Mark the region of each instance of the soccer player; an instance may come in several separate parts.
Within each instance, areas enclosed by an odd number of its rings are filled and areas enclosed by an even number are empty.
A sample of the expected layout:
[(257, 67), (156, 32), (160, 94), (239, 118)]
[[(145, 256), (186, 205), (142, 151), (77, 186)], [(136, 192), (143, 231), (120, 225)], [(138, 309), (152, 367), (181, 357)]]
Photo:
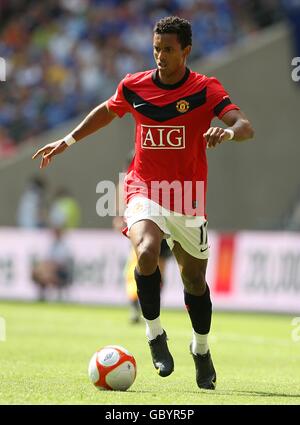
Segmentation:
[[(192, 324), (193, 334), (190, 349), (195, 365), (198, 388), (215, 389), (216, 375), (208, 345), (208, 336), (211, 324), (212, 308), (209, 289), (205, 277), (209, 252), (205, 206), (205, 195), (207, 179), (207, 168), (206, 149), (231, 140), (240, 142), (253, 137), (253, 130), (249, 121), (236, 104), (232, 103), (228, 94), (218, 80), (192, 71), (185, 65), (192, 46), (191, 24), (183, 18), (167, 17), (156, 22), (153, 33), (153, 48), (157, 69), (127, 75), (120, 83), (114, 96), (97, 107), (69, 134), (62, 139), (49, 144), (38, 150), (33, 157), (42, 156), (40, 168), (48, 166), (55, 155), (62, 153), (71, 145), (110, 123), (116, 116), (121, 117), (126, 113), (132, 113), (136, 123), (135, 156), (126, 176), (125, 189), (127, 196), (127, 231), (137, 256), (135, 276), (142, 313), (146, 323), (146, 332), (154, 366), (164, 378), (174, 371), (174, 361), (167, 344), (167, 336), (160, 320), (160, 273), (158, 262), (161, 240), (166, 238), (179, 266), (184, 288), (184, 300)], [(216, 115), (228, 127), (211, 126), (211, 121)], [(190, 195), (192, 207), (180, 208), (179, 201), (185, 201)], [(166, 181), (169, 185), (168, 196), (160, 191), (157, 184), (166, 189)], [(198, 193), (199, 182), (203, 182), (205, 193)]]

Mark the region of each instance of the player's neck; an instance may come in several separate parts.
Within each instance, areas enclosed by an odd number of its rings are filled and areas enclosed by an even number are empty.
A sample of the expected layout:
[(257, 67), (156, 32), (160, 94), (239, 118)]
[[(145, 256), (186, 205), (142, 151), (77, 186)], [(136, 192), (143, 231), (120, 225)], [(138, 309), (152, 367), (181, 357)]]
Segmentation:
[(168, 85), (172, 85), (177, 83), (181, 81), (184, 77), (186, 73), (186, 67), (184, 64), (184, 66), (180, 68), (175, 72), (170, 75), (166, 75), (163, 70), (158, 70), (157, 75), (160, 81), (164, 84)]

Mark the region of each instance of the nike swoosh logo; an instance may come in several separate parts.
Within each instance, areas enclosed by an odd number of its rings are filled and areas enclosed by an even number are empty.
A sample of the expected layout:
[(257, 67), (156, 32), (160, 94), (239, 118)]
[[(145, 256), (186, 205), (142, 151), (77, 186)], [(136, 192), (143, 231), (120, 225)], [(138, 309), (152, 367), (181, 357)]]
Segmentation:
[(137, 104), (133, 103), (133, 106), (135, 109), (141, 106), (146, 105), (146, 103)]
[(203, 252), (207, 251), (208, 249), (208, 247), (204, 248), (206, 249), (202, 249), (201, 247), (200, 251)]

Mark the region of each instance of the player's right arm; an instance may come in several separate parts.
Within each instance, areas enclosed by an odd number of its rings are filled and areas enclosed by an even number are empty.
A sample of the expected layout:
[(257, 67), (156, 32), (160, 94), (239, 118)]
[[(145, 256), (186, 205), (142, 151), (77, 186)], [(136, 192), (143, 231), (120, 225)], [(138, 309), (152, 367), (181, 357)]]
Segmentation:
[(49, 165), (53, 157), (54, 156), (63, 152), (73, 143), (79, 141), (84, 138), (95, 132), (101, 128), (109, 124), (117, 115), (113, 110), (108, 107), (107, 100), (97, 107), (90, 112), (86, 117), (69, 135), (64, 138), (48, 144), (36, 151), (32, 158), (34, 159), (41, 155), (42, 157), (40, 165), (40, 168), (44, 168)]

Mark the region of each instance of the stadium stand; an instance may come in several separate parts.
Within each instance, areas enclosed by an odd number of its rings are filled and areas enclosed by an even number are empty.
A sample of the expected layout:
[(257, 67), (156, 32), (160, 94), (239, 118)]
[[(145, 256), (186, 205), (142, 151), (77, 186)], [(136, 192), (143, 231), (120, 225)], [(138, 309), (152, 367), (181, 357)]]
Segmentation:
[(283, 19), (279, 0), (260, 1), (256, 0), (128, 0), (51, 0), (46, 3), (24, 0), (16, 1), (0, 0), (0, 56), (6, 59), (8, 84), (1, 83), (0, 102), (0, 159), (14, 155), (22, 142), (22, 146), (35, 136), (87, 111), (107, 97), (114, 91), (117, 82), (128, 72), (133, 72), (154, 66), (151, 45), (151, 28), (156, 19), (164, 15), (177, 14), (193, 21), (194, 43), (192, 60), (213, 54), (223, 48), (241, 40), (246, 36)]

